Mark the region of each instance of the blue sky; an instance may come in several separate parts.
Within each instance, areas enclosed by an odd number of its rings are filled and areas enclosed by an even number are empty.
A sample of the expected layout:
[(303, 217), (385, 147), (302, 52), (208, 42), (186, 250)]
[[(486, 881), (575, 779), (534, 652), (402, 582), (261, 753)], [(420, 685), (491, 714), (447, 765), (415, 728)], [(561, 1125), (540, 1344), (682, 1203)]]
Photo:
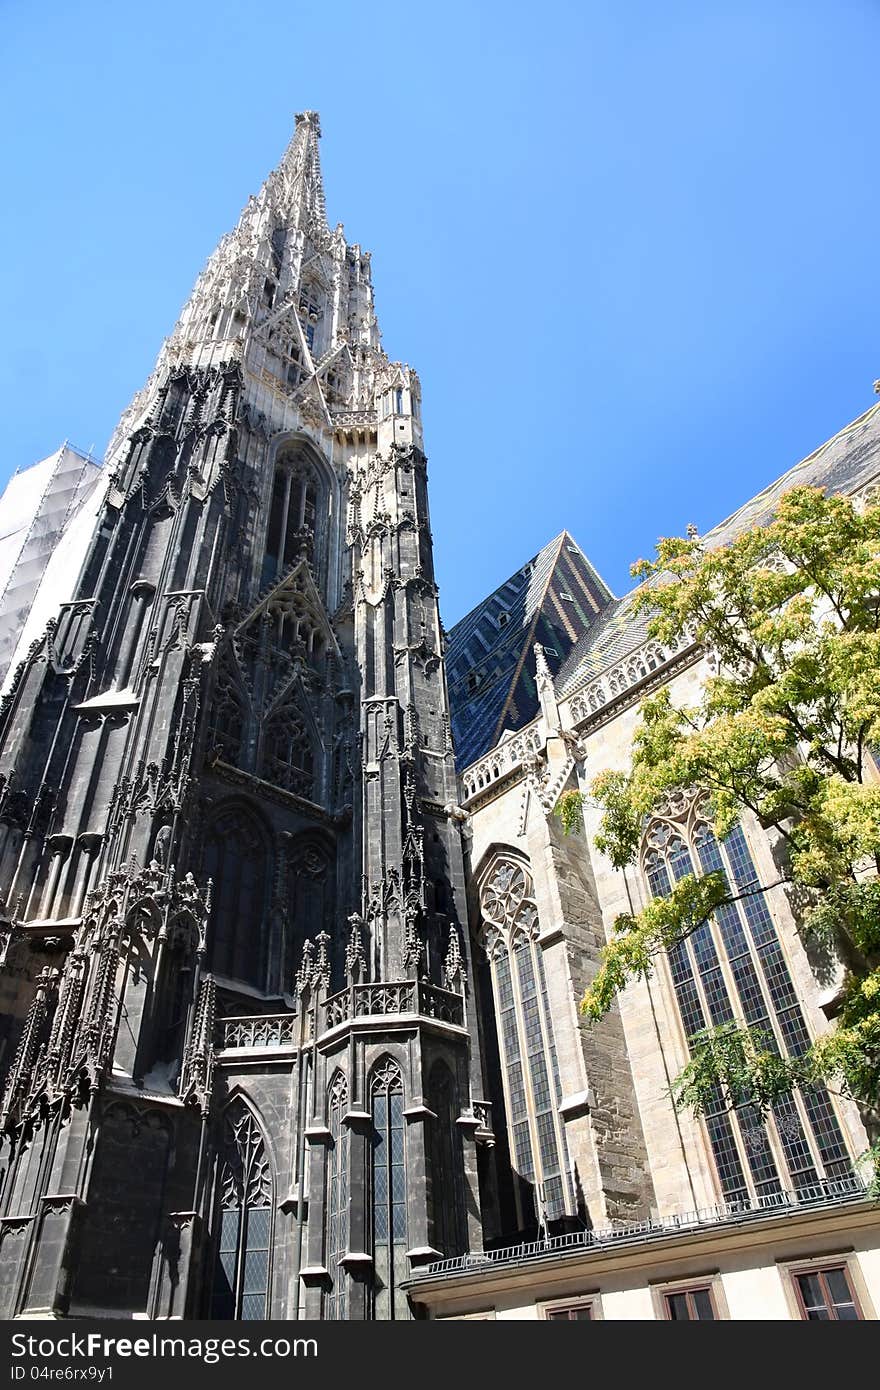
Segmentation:
[(145, 377), (204, 259), (285, 148), (297, 109), (319, 109), (329, 218), (371, 251), (385, 350), (416, 365), (422, 377), (435, 547), (447, 626), (566, 526), (618, 593), (629, 587), (628, 563), (691, 521), (706, 529), (875, 401), (871, 382), (880, 375), (876, 61), (880, 45), (880, 5), (874, 0), (759, 0), (497, 3), (419, 5), (198, 0), (136, 4), (0, 0), (0, 177), (7, 213), (0, 221), (2, 450), (0, 480), (48, 453), (65, 437), (102, 452), (118, 415)]

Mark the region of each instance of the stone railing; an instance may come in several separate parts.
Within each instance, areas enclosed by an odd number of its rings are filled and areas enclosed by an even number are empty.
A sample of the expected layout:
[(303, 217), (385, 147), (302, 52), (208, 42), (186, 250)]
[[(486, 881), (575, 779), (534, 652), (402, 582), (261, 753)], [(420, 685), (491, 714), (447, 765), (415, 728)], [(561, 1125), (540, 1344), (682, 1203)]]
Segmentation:
[(351, 410), (344, 407), (335, 410), (331, 405), (330, 412), (334, 428), (351, 428), (375, 426), (377, 421), (376, 413), (373, 409), (357, 410)]
[(298, 1017), (294, 1014), (220, 1018), (217, 1024), (217, 1047), (221, 1050), (252, 1048), (275, 1048), (296, 1046), (299, 1040)]
[(466, 769), (462, 779), (464, 801), (468, 801), (504, 777), (520, 768), (541, 750), (540, 720), (535, 720), (511, 738), (499, 744), (490, 752)]
[(568, 726), (576, 726), (652, 675), (693, 644), (686, 638), (674, 644), (664, 645), (653, 639), (593, 679), (563, 702), (568, 714)]
[[(574, 729), (631, 689), (635, 688), (693, 645), (690, 638), (685, 638), (677, 643), (666, 645), (653, 639), (590, 681), (570, 696), (558, 701), (563, 729)], [(462, 799), (465, 804), (512, 774), (521, 771), (543, 748), (542, 720), (540, 716), (515, 735), (501, 743), (466, 769), (462, 775)]]
[(428, 1017), (460, 1026), (464, 1024), (464, 1004), (463, 997), (455, 992), (422, 982), (418, 985), (419, 1013)]
[(361, 984), (347, 988), (328, 998), (322, 1005), (325, 1029), (329, 1029), (349, 1020), (388, 1015), (412, 1015), (419, 1014), (442, 1021), (462, 1025), (464, 1015), (462, 998), (457, 994), (423, 982), (405, 981), (401, 982)]

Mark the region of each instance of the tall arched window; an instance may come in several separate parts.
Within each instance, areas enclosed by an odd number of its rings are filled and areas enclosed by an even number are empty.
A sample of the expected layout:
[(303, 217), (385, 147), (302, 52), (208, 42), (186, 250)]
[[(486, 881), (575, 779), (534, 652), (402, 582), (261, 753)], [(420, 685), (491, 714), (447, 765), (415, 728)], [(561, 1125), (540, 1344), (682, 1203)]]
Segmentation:
[(315, 554), (322, 489), (319, 477), (311, 461), (298, 449), (280, 459), (275, 472), (260, 587), (272, 582), (288, 567), (303, 555), (312, 558)]
[(399, 1288), (407, 1273), (406, 1249), (407, 1245), (406, 1180), (403, 1086), (399, 1068), (391, 1058), (386, 1058), (373, 1072), (370, 1079), (370, 1095), (373, 1123), (372, 1160), (372, 1196), (374, 1283), (374, 1314), (377, 1319), (401, 1319), (409, 1316), (406, 1297)]
[(324, 1294), (324, 1318), (328, 1320), (345, 1320), (347, 1316), (347, 1296), (346, 1271), (341, 1263), (347, 1247), (346, 1231), (348, 1200), (347, 1132), (342, 1121), (347, 1107), (348, 1089), (344, 1076), (338, 1071), (331, 1080), (328, 1095), (330, 1141), (328, 1149), (327, 1189), (325, 1211), (325, 1260), (331, 1284)]
[[(561, 1094), (552, 1022), (548, 1005), (542, 950), (538, 943), (539, 921), (530, 876), (521, 862), (503, 857), (495, 859), (481, 886), (482, 941), (490, 960), (502, 1058), (505, 1098), (513, 1164), (526, 1186), (517, 1193), (522, 1224), (529, 1225), (536, 1215), (539, 1221), (553, 1221), (574, 1210), (565, 1140), (558, 1112)], [(528, 1187), (534, 1183), (538, 1211), (529, 1212)]]
[(273, 1180), (262, 1134), (255, 1118), (246, 1105), (239, 1101), (232, 1104), (225, 1114), (218, 1180), (216, 1251), (211, 1310), (213, 1319), (263, 1320), (269, 1316), (269, 1305), (273, 1195)]
[[(713, 917), (667, 954), (673, 986), (688, 1041), (704, 1029), (735, 1021), (757, 1029), (770, 1048), (793, 1057), (802, 1056), (810, 1044), (809, 1033), (742, 828), (738, 825), (721, 844), (694, 809), (679, 821), (655, 820), (647, 830), (642, 864), (653, 896), (666, 896), (674, 882), (691, 873), (722, 871), (740, 900), (720, 907)], [(852, 1176), (852, 1166), (831, 1100), (823, 1087), (805, 1087), (778, 1102), (764, 1121), (746, 1097), (732, 1114), (723, 1108), (720, 1095), (705, 1119), (721, 1186), (727, 1200), (773, 1200), (784, 1185), (801, 1190)]]
[(427, 1104), (435, 1118), (431, 1119), (428, 1133), (433, 1225), (433, 1244), (447, 1258), (466, 1252), (467, 1245), (462, 1140), (458, 1123), (459, 1111), (454, 1077), (448, 1065), (438, 1058), (433, 1064), (428, 1075)]
[(206, 834), (204, 857), (204, 873), (213, 880), (212, 916), (209, 941), (211, 968), (215, 973), (250, 984), (259, 989), (266, 988), (266, 909), (268, 866), (268, 846), (258, 823), (243, 807), (235, 805), (221, 810), (211, 823)]

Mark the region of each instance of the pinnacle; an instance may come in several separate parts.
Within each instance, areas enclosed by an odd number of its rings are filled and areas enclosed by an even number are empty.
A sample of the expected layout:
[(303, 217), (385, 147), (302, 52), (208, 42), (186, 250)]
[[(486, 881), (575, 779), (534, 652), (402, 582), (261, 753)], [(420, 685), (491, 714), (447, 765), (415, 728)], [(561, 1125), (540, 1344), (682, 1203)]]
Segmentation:
[(295, 114), (295, 124), (297, 128), (302, 124), (310, 126), (314, 129), (316, 136), (321, 137), (320, 117), (318, 112), (313, 110), (307, 110)]

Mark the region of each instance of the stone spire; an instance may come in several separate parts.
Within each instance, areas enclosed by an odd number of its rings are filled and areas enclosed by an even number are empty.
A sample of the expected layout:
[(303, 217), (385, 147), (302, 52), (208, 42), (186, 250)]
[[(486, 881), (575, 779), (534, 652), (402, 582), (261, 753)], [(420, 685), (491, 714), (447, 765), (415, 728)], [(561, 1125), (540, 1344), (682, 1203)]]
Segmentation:
[(170, 337), (164, 343), (151, 378), (126, 411), (108, 449), (108, 460), (114, 457), (130, 432), (145, 420), (155, 391), (170, 369), (240, 364), (256, 383), (267, 384), (289, 402), (284, 428), (329, 432), (338, 413), (375, 411), (376, 390), (390, 388), (392, 366), (381, 349), (371, 278), (370, 253), (346, 242), (342, 225), (328, 226), (319, 152), (320, 124), (316, 111), (297, 113), (293, 135), (278, 165), (247, 202), (234, 229), (222, 238), (202, 271)]
[(277, 179), (282, 188), (288, 211), (288, 221), (307, 230), (327, 230), (326, 210), (318, 144), (321, 134), (318, 112), (306, 111), (296, 114), (294, 134), (277, 171)]

